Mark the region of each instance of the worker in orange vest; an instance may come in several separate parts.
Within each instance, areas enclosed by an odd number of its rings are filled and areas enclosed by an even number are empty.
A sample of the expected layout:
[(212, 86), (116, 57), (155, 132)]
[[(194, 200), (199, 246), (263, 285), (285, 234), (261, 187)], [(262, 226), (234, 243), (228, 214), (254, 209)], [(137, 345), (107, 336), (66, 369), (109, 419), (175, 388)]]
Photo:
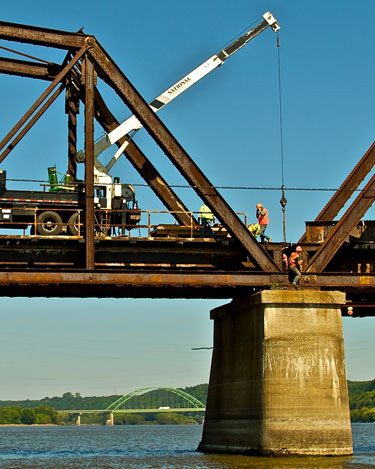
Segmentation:
[(301, 246), (297, 246), (290, 256), (289, 259), (289, 278), (293, 286), (299, 287), (299, 284), (301, 276), (302, 260), (301, 261), (300, 255), (302, 251), (303, 250)]
[(260, 235), (261, 242), (265, 242), (264, 241), (266, 238), (267, 242), (271, 242), (272, 240), (273, 239), (266, 235), (264, 233), (269, 223), (269, 221), (268, 210), (260, 203), (259, 202), (256, 206), (256, 216), (258, 220), (258, 222), (261, 228)]

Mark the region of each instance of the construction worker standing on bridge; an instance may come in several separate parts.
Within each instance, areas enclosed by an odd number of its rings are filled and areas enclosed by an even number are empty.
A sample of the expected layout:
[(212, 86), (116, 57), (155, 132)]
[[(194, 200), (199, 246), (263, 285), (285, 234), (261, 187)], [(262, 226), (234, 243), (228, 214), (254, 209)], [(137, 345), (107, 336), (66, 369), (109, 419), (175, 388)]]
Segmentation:
[(300, 281), (301, 275), (302, 261), (300, 257), (302, 250), (303, 250), (301, 246), (297, 246), (290, 256), (288, 266), (289, 264), (289, 279), (291, 282), (293, 286), (298, 287)]
[(269, 221), (268, 210), (260, 203), (259, 202), (256, 206), (256, 216), (258, 220), (258, 222), (261, 228), (260, 235), (261, 242), (264, 242), (264, 240), (267, 240), (267, 242), (271, 242), (272, 240), (273, 239), (266, 235), (264, 233), (269, 223)]
[(201, 233), (201, 238), (204, 238), (205, 236), (206, 229), (208, 229), (210, 234), (210, 238), (214, 238), (214, 234), (212, 228), (212, 226), (215, 222), (215, 217), (213, 213), (211, 211), (209, 207), (208, 207), (204, 204), (202, 204), (200, 208), (199, 219), (200, 225), (202, 226)]

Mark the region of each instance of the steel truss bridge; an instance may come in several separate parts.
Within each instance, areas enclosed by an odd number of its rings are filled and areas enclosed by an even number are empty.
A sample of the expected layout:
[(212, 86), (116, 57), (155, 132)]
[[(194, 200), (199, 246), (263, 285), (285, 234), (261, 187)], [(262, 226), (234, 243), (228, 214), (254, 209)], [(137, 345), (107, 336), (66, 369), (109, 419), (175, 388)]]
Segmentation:
[[(286, 246), (282, 243), (260, 244), (251, 235), (246, 226), (159, 118), (93, 35), (0, 22), (0, 40), (57, 49), (65, 51), (65, 57), (61, 64), (46, 60), (0, 58), (0, 73), (43, 80), (48, 84), (42, 94), (0, 142), (0, 162), (10, 155), (13, 149), (32, 128), (60, 94), (65, 93), (65, 111), (67, 115), (68, 171), (76, 179), (77, 123), (80, 102), (84, 103), (85, 155), (85, 179), (84, 222), (78, 236), (45, 237), (0, 235), (0, 296), (89, 297), (235, 298), (265, 288), (289, 288), (287, 273), (283, 270), (282, 255)], [(126, 135), (117, 142), (118, 147), (127, 142), (124, 155), (162, 202), (175, 221), (175, 225), (147, 227), (147, 236), (95, 236), (94, 179), (94, 118), (108, 133), (120, 125), (96, 87), (97, 80), (101, 80), (114, 90), (204, 203), (208, 205), (219, 222), (220, 235), (213, 240), (196, 237), (199, 227), (197, 220), (134, 141)], [(341, 290), (347, 293), (347, 304), (354, 307), (355, 315), (375, 316), (375, 281), (373, 256), (375, 245), (375, 230), (372, 222), (361, 221), (375, 200), (375, 174), (371, 177), (339, 220), (334, 220), (373, 168), (375, 161), (375, 148), (373, 143), (315, 220), (308, 223), (299, 243), (303, 245), (305, 270), (301, 284), (303, 288)]]
[[(164, 387), (149, 387), (145, 388), (141, 388), (119, 398), (104, 410), (97, 409), (71, 410), (60, 410), (59, 413), (84, 414), (93, 414), (97, 413), (102, 414), (106, 414), (147, 413), (172, 413), (201, 412), (205, 412), (206, 408), (204, 404), (193, 396), (179, 389)], [(165, 405), (156, 408), (136, 407), (129, 407), (130, 401), (139, 396), (140, 397), (154, 391), (166, 391), (168, 394), (178, 398), (180, 402), (185, 403), (184, 407), (176, 405), (176, 398), (173, 406), (170, 405), (170, 402), (166, 402)]]

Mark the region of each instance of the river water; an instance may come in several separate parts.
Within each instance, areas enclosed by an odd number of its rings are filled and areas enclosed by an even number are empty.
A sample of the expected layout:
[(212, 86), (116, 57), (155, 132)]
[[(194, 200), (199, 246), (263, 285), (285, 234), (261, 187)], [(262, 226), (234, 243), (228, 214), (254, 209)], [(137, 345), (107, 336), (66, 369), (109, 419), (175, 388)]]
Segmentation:
[(354, 469), (375, 468), (375, 424), (353, 424), (354, 456), (349, 458), (269, 458), (205, 454), (195, 451), (200, 440), (202, 429), (202, 425), (118, 426), (110, 427), (106, 426), (0, 427), (0, 468), (22, 469), (27, 468), (60, 469), (82, 468), (97, 469), (116, 469), (120, 468), (143, 469), (159, 468), (166, 469), (238, 469), (250, 468), (270, 469), (311, 469), (315, 468), (336, 469)]

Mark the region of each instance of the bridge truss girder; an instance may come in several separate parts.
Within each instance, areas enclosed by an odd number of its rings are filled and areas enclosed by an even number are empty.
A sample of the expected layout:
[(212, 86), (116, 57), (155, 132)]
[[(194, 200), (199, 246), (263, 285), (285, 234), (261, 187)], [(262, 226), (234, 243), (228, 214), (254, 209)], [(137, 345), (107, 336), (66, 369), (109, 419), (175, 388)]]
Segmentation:
[[(352, 230), (359, 222), (375, 201), (375, 175), (373, 175), (334, 227), (310, 261), (307, 267), (306, 271), (310, 273), (322, 273), (329, 263), (348, 238)], [(369, 173), (375, 164), (375, 142), (374, 142), (329, 201), (314, 221), (330, 221), (334, 219)], [(305, 241), (306, 235), (301, 236), (300, 242)]]
[[(22, 25), (0, 22), (0, 39), (17, 42), (64, 49), (68, 52), (65, 62), (60, 67), (66, 66), (54, 77), (53, 86), (58, 82), (64, 87), (68, 86), (65, 80), (70, 79), (68, 74), (77, 63), (77, 73), (82, 72), (81, 83), (85, 90), (85, 139), (86, 229), (86, 270), (95, 270), (95, 250), (93, 234), (94, 220), (93, 191), (93, 167), (94, 163), (93, 144), (93, 117), (100, 115), (110, 117), (108, 113), (102, 112), (104, 108), (95, 87), (95, 77), (98, 76), (112, 88), (140, 121), (147, 131), (182, 175), (194, 189), (200, 198), (204, 201), (257, 268), (266, 272), (280, 272), (279, 268), (268, 254), (250, 233), (246, 227), (195, 163), (145, 101), (93, 36), (80, 33), (74, 33)], [(26, 65), (25, 61), (8, 61), (2, 57), (0, 61), (0, 73), (17, 74), (17, 64), (19, 68), (18, 75), (31, 77), (34, 72), (34, 78), (51, 79), (56, 63), (49, 67)], [(158, 195), (168, 207), (181, 207), (177, 198), (173, 196), (170, 190)], [(74, 125), (70, 125), (70, 157), (74, 148)], [(73, 123), (76, 111), (72, 111), (69, 122)], [(152, 176), (157, 178), (157, 173), (151, 169)], [(74, 172), (74, 164), (70, 159), (70, 166)], [(110, 123), (101, 119), (101, 125)], [(82, 60), (78, 63), (78, 54)]]

